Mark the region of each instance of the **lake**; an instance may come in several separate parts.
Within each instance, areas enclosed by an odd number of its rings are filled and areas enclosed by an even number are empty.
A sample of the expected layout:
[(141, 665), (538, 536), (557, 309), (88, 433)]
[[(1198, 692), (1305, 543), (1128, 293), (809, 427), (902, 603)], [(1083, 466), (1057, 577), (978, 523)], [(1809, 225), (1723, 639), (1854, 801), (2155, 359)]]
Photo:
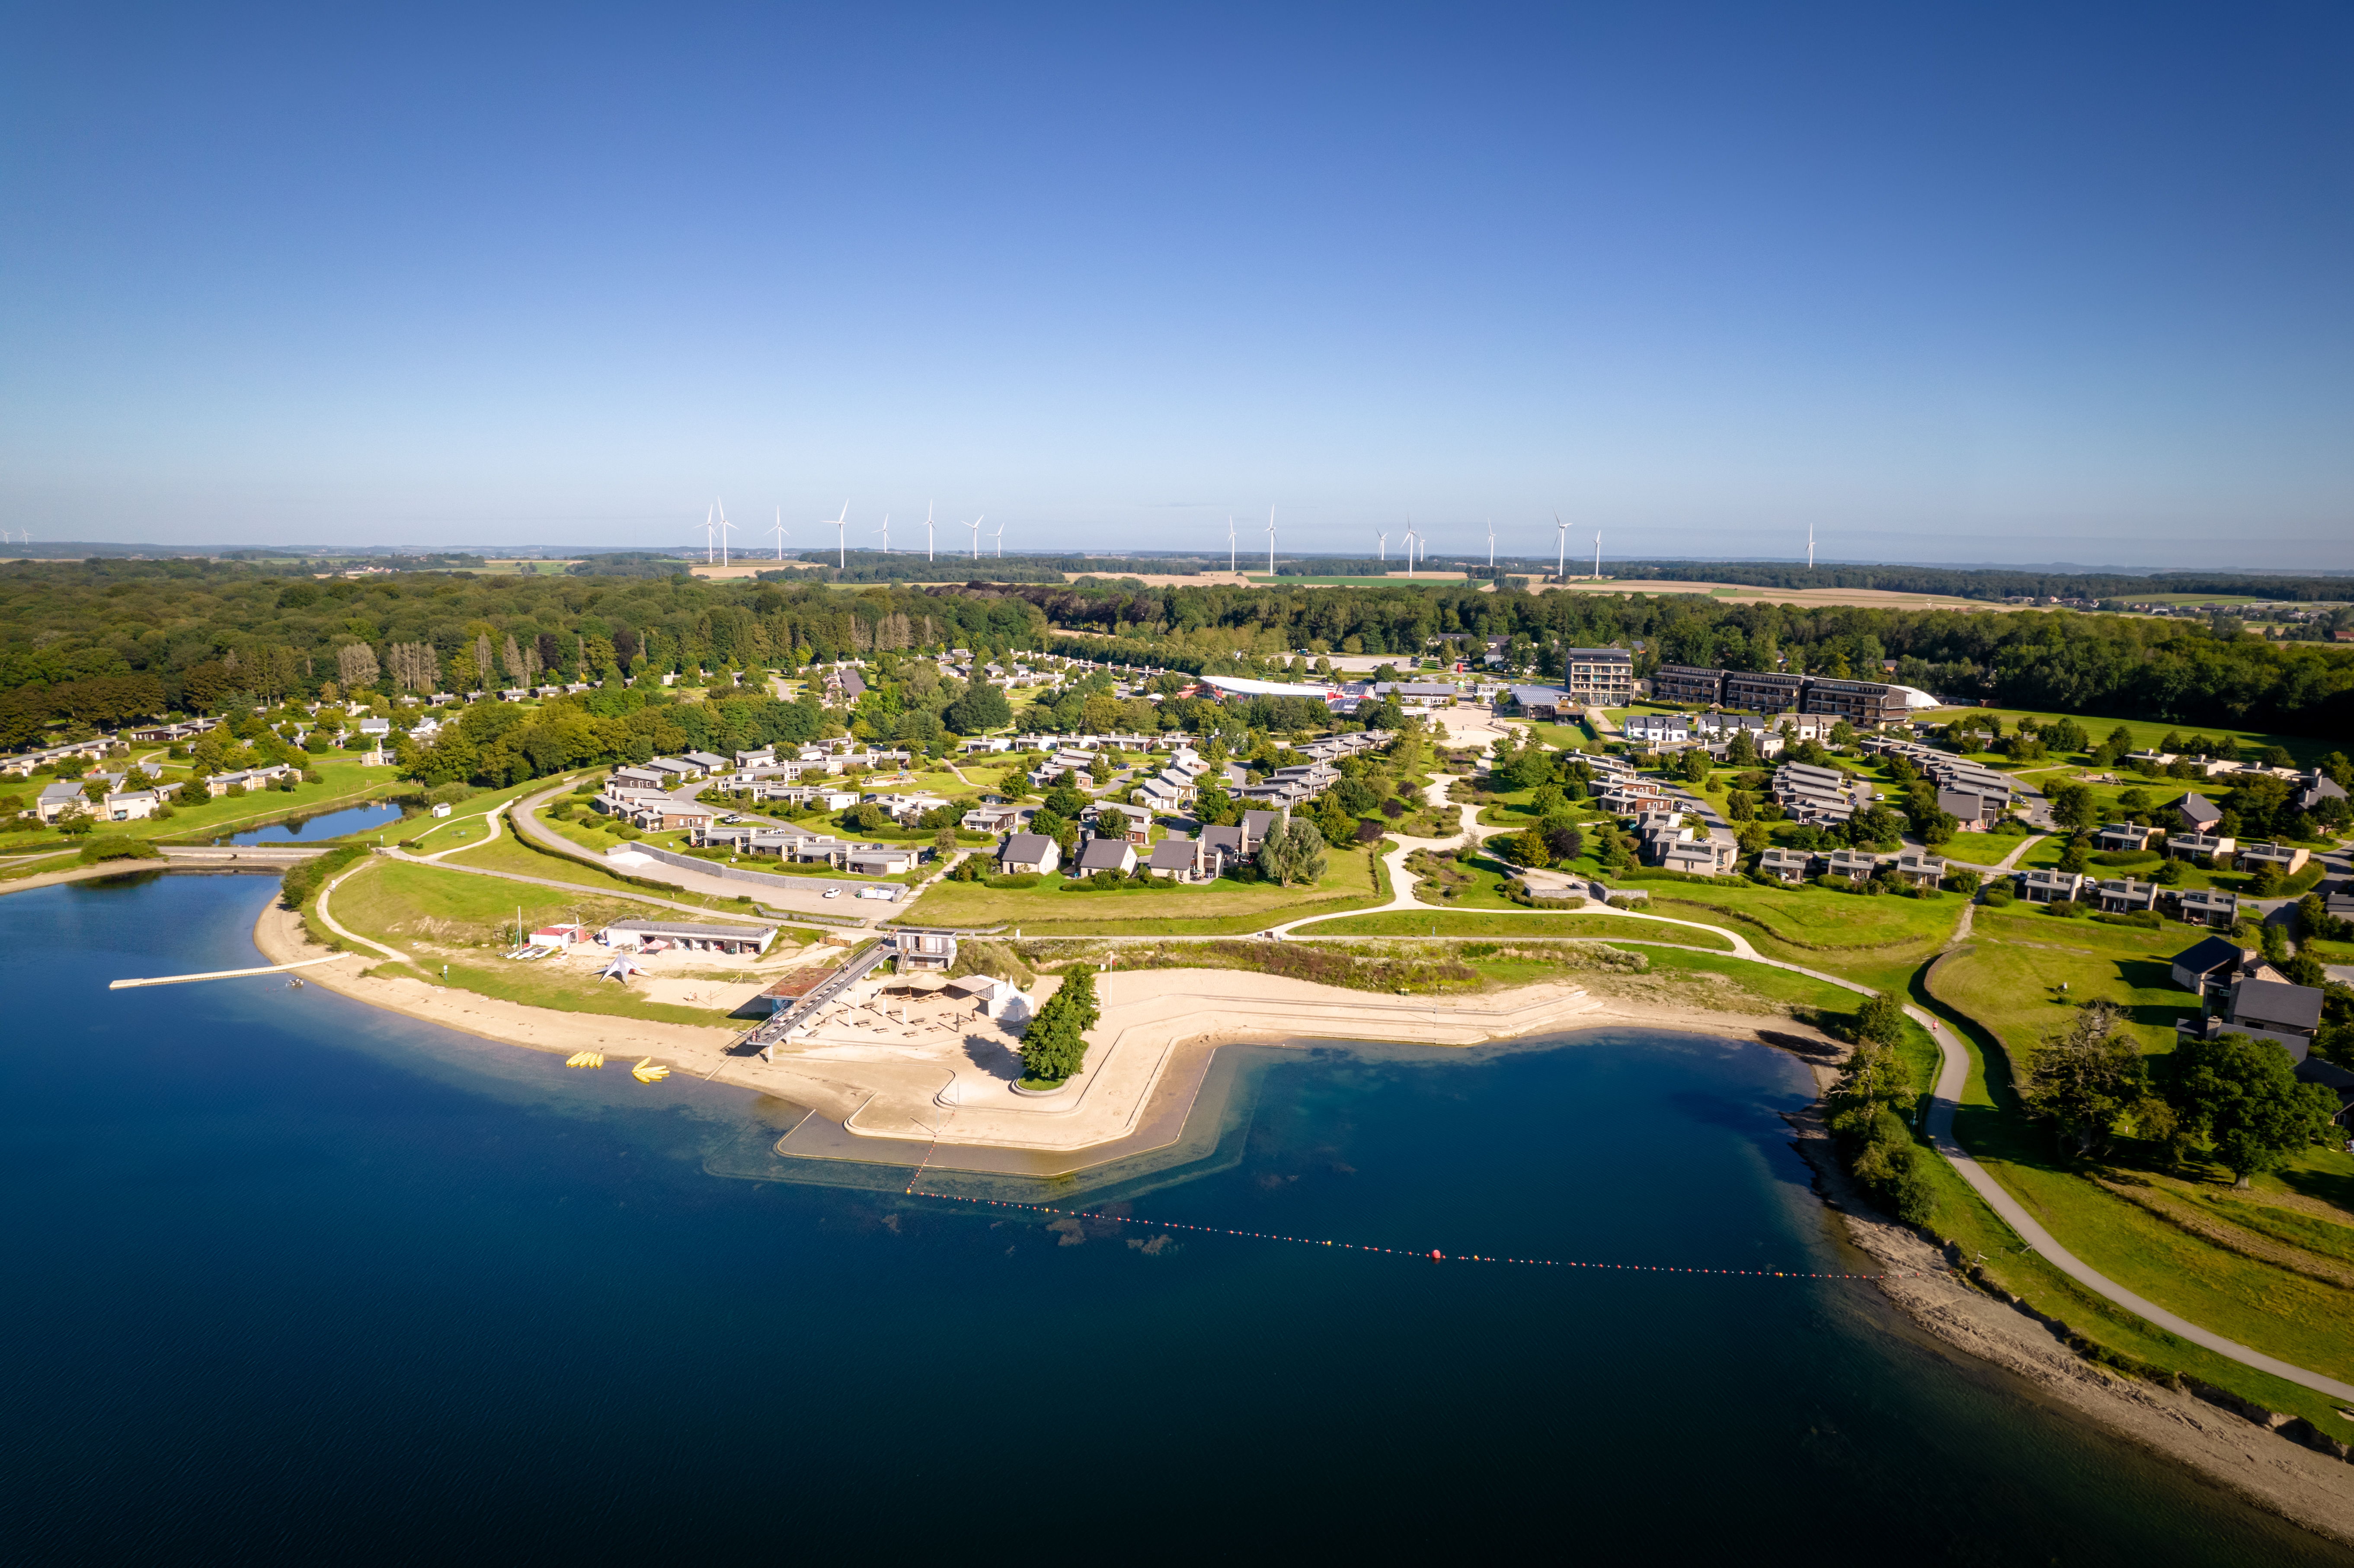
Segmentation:
[[(1723, 1554), (1993, 1563), (2339, 1563), (2336, 1550), (2047, 1406), (2013, 1379), (1928, 1343), (1862, 1283), (1636, 1275), (1448, 1264), (1027, 1214), (900, 1194), (904, 1175), (802, 1163), (811, 1181), (753, 1180), (793, 1108), (676, 1076), (653, 1086), (409, 1022), (277, 977), (109, 994), (108, 979), (251, 964), (250, 926), (274, 884), (185, 875), (58, 886), (0, 898), (0, 963), (18, 1023), (0, 1057), (0, 1135), (12, 1202), (0, 1496), (16, 1561), (631, 1560), (796, 1556), (1533, 1552), (1655, 1562)], [(1775, 1112), (1804, 1103), (1805, 1075), (1765, 1046), (1633, 1031), (1533, 1049), (1236, 1051), (1237, 1088), (1204, 1157), (1097, 1196), (1167, 1221), (1457, 1253), (1806, 1271), (1864, 1267), (1814, 1198)]]
[(404, 816), (398, 806), (380, 801), (323, 812), (302, 819), (274, 822), (214, 839), (215, 843), (247, 844), (292, 841), (321, 842), (370, 830), (397, 826)]

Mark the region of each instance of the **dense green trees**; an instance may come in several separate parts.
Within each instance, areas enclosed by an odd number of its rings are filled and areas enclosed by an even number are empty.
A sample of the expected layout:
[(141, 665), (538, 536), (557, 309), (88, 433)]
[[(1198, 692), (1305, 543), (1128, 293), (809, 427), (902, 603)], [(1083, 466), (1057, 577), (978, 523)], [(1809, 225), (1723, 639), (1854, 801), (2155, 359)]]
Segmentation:
[(2215, 1039), (2185, 1038), (2158, 1069), (2164, 1095), (2178, 1118), (2177, 1142), (2185, 1150), (2203, 1146), (2245, 1186), (2253, 1174), (2276, 1168), (2296, 1152), (2328, 1138), (2338, 1103), (2335, 1096), (2323, 1086), (2298, 1081), (2287, 1054), (2276, 1044), (2226, 1032)]
[(2146, 1097), (2146, 1073), (2138, 1046), (2123, 1027), (2122, 1010), (2097, 1001), (2077, 1010), (2067, 1022), (2047, 1033), (2017, 1083), (2021, 1099), (2031, 1114), (2052, 1123), (2064, 1148), (2073, 1154), (2104, 1150), (2121, 1120), (2141, 1105)]
[(1287, 887), (1298, 885), (1312, 885), (1322, 877), (1327, 868), (1326, 839), (1314, 822), (1300, 815), (1286, 815), (1271, 829), (1261, 844), (1257, 863), (1261, 874)]
[(1066, 971), (1057, 991), (1040, 1008), (1024, 1031), (1020, 1048), (1027, 1079), (1039, 1084), (1058, 1084), (1083, 1069), (1087, 1048), (1083, 1033), (1098, 1021), (1099, 1012), (1092, 969), (1083, 964)]
[(1866, 1000), (1848, 1025), (1856, 1044), (1840, 1081), (1827, 1097), (1827, 1121), (1859, 1183), (1907, 1224), (1924, 1224), (1935, 1210), (1934, 1191), (1925, 1167), (1930, 1156), (1916, 1145), (1904, 1116), (1917, 1101), (1909, 1071), (1894, 1049), (1905, 1022), (1900, 1003), (1882, 992)]

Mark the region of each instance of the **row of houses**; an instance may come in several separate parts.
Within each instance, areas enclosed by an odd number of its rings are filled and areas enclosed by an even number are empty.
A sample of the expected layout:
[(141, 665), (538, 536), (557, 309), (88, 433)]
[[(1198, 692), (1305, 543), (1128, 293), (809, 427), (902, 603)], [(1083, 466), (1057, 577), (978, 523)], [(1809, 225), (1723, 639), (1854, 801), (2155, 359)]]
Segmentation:
[[(118, 773), (98, 773), (79, 780), (59, 780), (44, 787), (31, 810), (45, 826), (74, 816), (88, 815), (101, 821), (116, 822), (151, 819), (172, 791), (144, 782), (161, 779), (162, 766), (149, 761)], [(292, 764), (275, 764), (217, 774), (202, 781), (209, 797), (219, 798), (236, 785), (250, 790), (270, 787), (290, 777), (299, 777), (300, 769)], [(91, 800), (87, 789), (94, 782), (103, 789), (102, 799)]]
[(2227, 863), (2245, 872), (2269, 866), (2285, 878), (2302, 871), (2310, 861), (2310, 852), (2304, 847), (2257, 840), (2243, 844), (2232, 836), (2189, 831), (2169, 833), (2162, 827), (2132, 822), (2105, 822), (2092, 837), (2096, 849), (2115, 853), (2146, 852), (2159, 846), (2169, 858), (2183, 860), (2203, 859), (2218, 865)]
[[(1097, 834), (1081, 842), (1068, 872), (1076, 877), (1105, 872), (1131, 876), (1140, 865), (1152, 876), (1185, 883), (1209, 882), (1232, 866), (1253, 858), (1282, 814), (1272, 810), (1246, 811), (1237, 826), (1204, 828), (1196, 838), (1172, 832), (1156, 843), (1142, 843), (1133, 835), (1132, 821), (1113, 806), (1110, 819), (1099, 815)], [(1007, 874), (1045, 874), (1062, 868), (1061, 849), (1055, 840), (1042, 833), (1010, 833), (997, 853), (998, 869)]]
[(2017, 788), (2009, 777), (1994, 768), (1912, 739), (1894, 736), (1864, 739), (1861, 747), (1868, 753), (1903, 758), (1937, 788), (1937, 809), (1955, 818), (1961, 832), (1985, 831), (2001, 820), (2016, 802)]
[(741, 855), (770, 855), (791, 863), (825, 864), (843, 872), (869, 875), (898, 875), (921, 864), (924, 851), (918, 845), (859, 842), (790, 823), (738, 821), (708, 823), (692, 830), (688, 842), (695, 848), (724, 848)]
[(1855, 779), (1837, 769), (1794, 762), (1782, 763), (1772, 776), (1772, 798), (1790, 820), (1808, 824), (1844, 823), (1872, 804), (1876, 795), (1871, 785)]
[(2195, 924), (2229, 928), (2238, 918), (2238, 895), (2225, 890), (2175, 888), (2126, 877), (2104, 878), (2052, 868), (2032, 868), (2012, 874), (2018, 895), (2031, 903), (2076, 902), (2093, 904), (2105, 913), (2133, 913), (2149, 911)]
[(1819, 876), (1861, 885), (1886, 868), (1895, 881), (1906, 886), (1928, 888), (1941, 885), (1949, 869), (1946, 861), (1923, 850), (1909, 849), (1886, 856), (1865, 850), (1843, 848), (1824, 852), (1774, 846), (1761, 852), (1757, 874), (1791, 885)]
[(1736, 736), (1746, 734), (1759, 759), (1771, 759), (1791, 742), (1825, 739), (1831, 726), (1830, 722), (1813, 715), (1792, 715), (1771, 720), (1756, 715), (1720, 712), (1645, 714), (1628, 717), (1621, 728), (1628, 741), (1649, 751), (1673, 751), (1700, 746), (1720, 759), (1726, 756)]

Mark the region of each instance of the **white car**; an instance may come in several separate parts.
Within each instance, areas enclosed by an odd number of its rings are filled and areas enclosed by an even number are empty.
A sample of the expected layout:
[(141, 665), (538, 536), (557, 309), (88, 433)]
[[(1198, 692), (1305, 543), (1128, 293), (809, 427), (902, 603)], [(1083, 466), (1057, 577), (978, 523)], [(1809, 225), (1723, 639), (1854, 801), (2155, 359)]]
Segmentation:
[(837, 887), (830, 887), (822, 891), (822, 897), (825, 899), (833, 899), (840, 896), (842, 891)]

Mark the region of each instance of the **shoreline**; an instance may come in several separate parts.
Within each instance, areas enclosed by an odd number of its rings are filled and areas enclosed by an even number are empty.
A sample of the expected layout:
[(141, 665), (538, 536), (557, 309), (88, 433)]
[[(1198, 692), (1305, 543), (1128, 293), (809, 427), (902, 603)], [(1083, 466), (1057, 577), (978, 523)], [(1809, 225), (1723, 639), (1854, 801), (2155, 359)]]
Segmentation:
[[(820, 1161), (1039, 1178), (1124, 1162), (1182, 1141), (1192, 1127), (1205, 1061), (1220, 1044), (1312, 1045), (1318, 1039), (1466, 1046), (1572, 1029), (1633, 1026), (1754, 1040), (1791, 1054), (1808, 1067), (1819, 1097), (1835, 1081), (1848, 1046), (1787, 1017), (1649, 1005), (1565, 985), (1521, 986), (1477, 999), (1416, 999), (1403, 1006), (1368, 994), (1239, 971), (1144, 970), (1100, 977), (1110, 1038), (1072, 1097), (994, 1113), (941, 1099), (940, 1067), (921, 1062), (797, 1060), (772, 1065), (723, 1054), (740, 1032), (534, 1008), (408, 980), (377, 980), (325, 965), (305, 977), (363, 1003), (509, 1045), (557, 1054), (608, 1047), (668, 1061), (703, 1078), (804, 1106), (812, 1113), (778, 1139), (775, 1154)], [(2354, 1546), (2354, 1468), (2195, 1395), (2134, 1380), (2084, 1360), (2041, 1319), (1967, 1283), (1945, 1252), (1877, 1211), (1850, 1181), (1831, 1148), (1819, 1102), (1786, 1117), (1819, 1201), (1839, 1218), (1850, 1243), (1901, 1277), (1878, 1281), (1883, 1298), (1935, 1344), (2020, 1378), (2039, 1395), (2317, 1534)], [(297, 914), (271, 902), (255, 922), (254, 944), (274, 964), (320, 955)], [(1108, 1092), (1085, 1118), (1085, 1082), (1099, 1075)], [(1033, 1120), (1043, 1112), (1077, 1138), (1047, 1136)], [(349, 953), (365, 969), (379, 960)]]
[[(509, 1045), (561, 1054), (599, 1050), (655, 1058), (677, 1071), (805, 1106), (841, 1129), (825, 1154), (891, 1163), (894, 1146), (928, 1150), (932, 1166), (972, 1169), (1002, 1171), (1011, 1153), (1043, 1174), (1059, 1174), (1133, 1152), (1146, 1120), (1166, 1120), (1162, 1079), (1195, 1048), (1226, 1044), (1306, 1044), (1323, 1039), (1461, 1047), (1572, 1029), (1623, 1024), (1834, 1048), (1836, 1043), (1788, 1017), (1654, 1005), (1554, 981), (1467, 997), (1391, 997), (1242, 970), (1140, 969), (1098, 975), (1103, 1011), (1087, 1067), (1071, 1080), (1071, 1092), (1044, 1100), (1014, 1096), (1008, 1086), (1018, 1073), (1012, 1033), (977, 1016), (934, 1023), (928, 1042), (907, 1044), (886, 1017), (813, 1026), (797, 1048), (769, 1060), (729, 1054), (744, 1029), (650, 1022), (620, 1015), (536, 1008), (414, 979), (369, 977), (382, 957), (351, 952), (355, 964), (309, 970), (306, 979), (363, 1003)], [(274, 965), (324, 956), (296, 913), (271, 902), (256, 918), (254, 946)], [(1059, 981), (1049, 975), (1035, 991), (1040, 1002)]]
[[(2206, 1399), (2116, 1372), (2081, 1357), (2042, 1319), (1968, 1283), (1948, 1254), (1898, 1221), (1882, 1216), (1841, 1168), (1819, 1104), (1783, 1117), (1794, 1134), (1793, 1146), (1813, 1172), (1816, 1195), (1839, 1219), (1850, 1244), (1893, 1272), (1876, 1284), (1892, 1306), (1943, 1349), (1959, 1352), (2021, 1379), (2040, 1396), (2148, 1451), (2182, 1464), (2208, 1480), (2304, 1529), (2342, 1544), (2354, 1545), (2354, 1465), (2307, 1447)], [(1830, 1069), (1811, 1062), (1819, 1087), (1829, 1082)]]

